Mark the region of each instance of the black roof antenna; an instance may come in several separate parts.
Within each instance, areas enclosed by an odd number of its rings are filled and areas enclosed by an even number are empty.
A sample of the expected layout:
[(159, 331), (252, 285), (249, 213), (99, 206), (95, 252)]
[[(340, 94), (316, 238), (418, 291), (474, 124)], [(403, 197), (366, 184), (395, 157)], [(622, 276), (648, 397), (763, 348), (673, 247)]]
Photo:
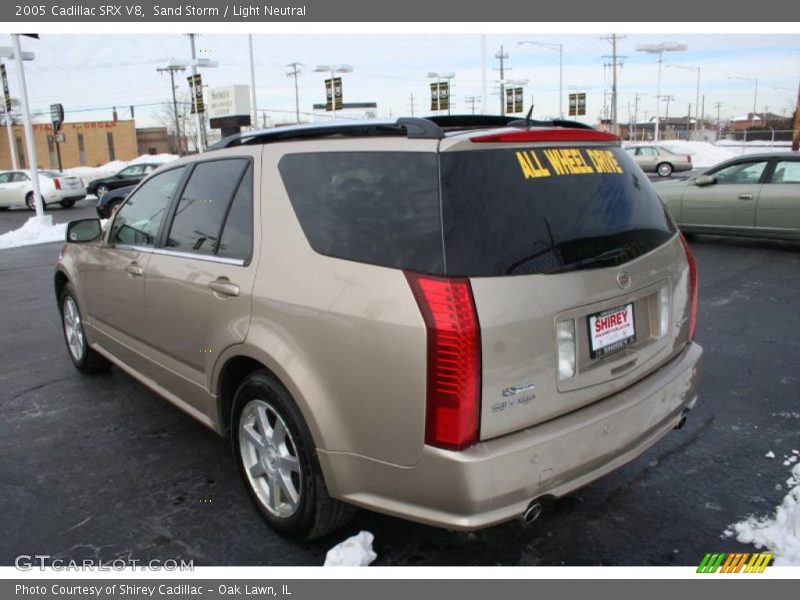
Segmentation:
[(530, 128), (532, 125), (532, 116), (534, 108), (534, 105), (532, 104), (525, 118), (525, 124), (526, 128)]

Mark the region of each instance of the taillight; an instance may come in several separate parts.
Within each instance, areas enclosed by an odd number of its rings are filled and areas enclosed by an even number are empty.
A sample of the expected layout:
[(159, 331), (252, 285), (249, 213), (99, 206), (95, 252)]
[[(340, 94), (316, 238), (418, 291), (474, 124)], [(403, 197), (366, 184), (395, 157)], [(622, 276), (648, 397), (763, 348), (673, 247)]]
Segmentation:
[(425, 322), (427, 333), (427, 400), (425, 434), (425, 444), (453, 450), (460, 450), (475, 442), (478, 437), (480, 394), (480, 333), (476, 310), (469, 281), (464, 278), (445, 278), (421, 275), (407, 272), (406, 276)]
[(692, 162), (692, 159), (691, 155), (687, 155), (688, 162), (691, 166)]
[(681, 232), (680, 239), (686, 255), (689, 268), (690, 309), (689, 316), (689, 341), (693, 340), (695, 336), (697, 321), (698, 300), (697, 279), (697, 271), (695, 258), (687, 241)]
[(610, 133), (589, 129), (547, 128), (543, 128), (474, 136), (470, 138), (470, 142), (481, 143), (510, 142), (557, 142), (588, 141), (619, 142), (621, 138)]
[(54, 178), (53, 181), (54, 181), (55, 189), (57, 190), (61, 190), (61, 184), (60, 179), (56, 178)]

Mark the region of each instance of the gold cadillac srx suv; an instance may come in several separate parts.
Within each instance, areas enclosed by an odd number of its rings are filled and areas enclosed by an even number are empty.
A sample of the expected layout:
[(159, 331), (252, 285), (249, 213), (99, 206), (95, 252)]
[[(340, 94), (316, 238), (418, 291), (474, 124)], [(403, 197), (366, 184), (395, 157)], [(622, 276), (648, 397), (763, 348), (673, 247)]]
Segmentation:
[(264, 518), (280, 533), (294, 538), (311, 539), (344, 524), (355, 506), (459, 531), (484, 527), (517, 517), (536, 518), (544, 501), (563, 496), (635, 458), (683, 421), (695, 401), (702, 350), (694, 341), (697, 295), (694, 257), (647, 180), (612, 136), (567, 120), (549, 122), (491, 117), (443, 117), (294, 127), (246, 133), (223, 140), (207, 152), (167, 164), (140, 183), (104, 228), (95, 218), (71, 223), (54, 277), (69, 355), (79, 370), (90, 373), (117, 366), (219, 434), (230, 435), (246, 487)]

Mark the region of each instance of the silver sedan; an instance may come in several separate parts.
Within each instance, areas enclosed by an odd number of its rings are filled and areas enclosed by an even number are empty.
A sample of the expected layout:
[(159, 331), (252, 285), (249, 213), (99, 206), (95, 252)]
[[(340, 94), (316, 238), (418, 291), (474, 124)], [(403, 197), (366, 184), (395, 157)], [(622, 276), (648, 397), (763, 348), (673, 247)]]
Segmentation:
[(652, 145), (639, 145), (625, 148), (626, 152), (633, 157), (638, 166), (645, 172), (654, 172), (663, 177), (668, 177), (674, 172), (688, 171), (692, 169), (691, 156), (674, 153), (663, 147)]

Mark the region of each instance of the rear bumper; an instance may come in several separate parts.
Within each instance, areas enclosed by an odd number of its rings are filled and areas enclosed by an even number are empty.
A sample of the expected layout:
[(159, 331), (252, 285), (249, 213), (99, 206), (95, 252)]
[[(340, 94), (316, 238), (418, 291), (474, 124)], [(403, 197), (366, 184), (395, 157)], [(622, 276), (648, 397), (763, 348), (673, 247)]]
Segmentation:
[(640, 455), (677, 425), (685, 409), (694, 405), (703, 348), (693, 343), (669, 363), (627, 389), (592, 405), (539, 425), (500, 438), (479, 443), (462, 452), (447, 451), (425, 446), (420, 462), (410, 467), (384, 463), (353, 454), (317, 451), (331, 495), (345, 501), (380, 512), (432, 525), (461, 530), (477, 529), (519, 517), (534, 498), (563, 496), (616, 469)]

